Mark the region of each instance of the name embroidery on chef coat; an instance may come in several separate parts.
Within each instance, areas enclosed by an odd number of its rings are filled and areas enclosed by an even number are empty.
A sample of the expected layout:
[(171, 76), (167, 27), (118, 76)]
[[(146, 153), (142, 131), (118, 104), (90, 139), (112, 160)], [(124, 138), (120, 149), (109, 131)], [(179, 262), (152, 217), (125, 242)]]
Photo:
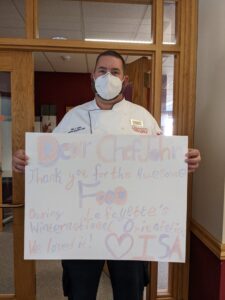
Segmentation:
[(72, 128), (67, 132), (70, 133), (76, 132), (82, 130), (86, 129), (85, 128), (85, 127), (78, 126), (80, 127)]
[(132, 127), (133, 130), (137, 132), (142, 134), (146, 134), (148, 133), (148, 129), (143, 127), (145, 126), (144, 125), (142, 120), (140, 120), (130, 119), (130, 123)]

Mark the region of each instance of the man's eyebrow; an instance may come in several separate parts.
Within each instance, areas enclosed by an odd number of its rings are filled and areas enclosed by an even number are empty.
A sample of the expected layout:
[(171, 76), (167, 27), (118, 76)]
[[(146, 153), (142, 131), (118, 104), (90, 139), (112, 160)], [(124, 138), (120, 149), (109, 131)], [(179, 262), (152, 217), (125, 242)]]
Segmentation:
[(113, 68), (110, 70), (116, 71), (120, 71), (120, 69), (118, 68)]
[[(107, 70), (107, 67), (102, 66), (98, 66), (97, 69), (100, 70)], [(120, 69), (118, 68), (113, 68), (110, 70), (115, 71), (120, 71)]]
[(103, 66), (98, 66), (97, 69), (102, 69), (106, 70), (107, 68)]

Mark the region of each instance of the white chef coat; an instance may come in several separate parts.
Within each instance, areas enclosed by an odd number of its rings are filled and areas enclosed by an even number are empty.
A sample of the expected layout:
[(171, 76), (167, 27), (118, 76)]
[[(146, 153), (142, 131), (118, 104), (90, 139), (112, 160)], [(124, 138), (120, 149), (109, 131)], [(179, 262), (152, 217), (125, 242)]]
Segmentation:
[(162, 133), (156, 121), (150, 113), (144, 108), (124, 99), (114, 105), (111, 110), (101, 110), (97, 105), (95, 100), (86, 103), (78, 106), (70, 110), (64, 117), (57, 127), (55, 128), (54, 133), (72, 133), (83, 134), (81, 133), (89, 134), (120, 134), (157, 135)]

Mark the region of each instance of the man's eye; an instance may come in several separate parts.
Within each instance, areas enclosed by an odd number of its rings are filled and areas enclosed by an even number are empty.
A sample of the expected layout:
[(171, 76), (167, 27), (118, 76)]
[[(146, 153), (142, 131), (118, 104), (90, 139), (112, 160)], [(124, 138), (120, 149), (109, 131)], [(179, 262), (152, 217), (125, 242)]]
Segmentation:
[(118, 71), (114, 71), (113, 73), (112, 71), (112, 75), (117, 76), (119, 75), (119, 72)]

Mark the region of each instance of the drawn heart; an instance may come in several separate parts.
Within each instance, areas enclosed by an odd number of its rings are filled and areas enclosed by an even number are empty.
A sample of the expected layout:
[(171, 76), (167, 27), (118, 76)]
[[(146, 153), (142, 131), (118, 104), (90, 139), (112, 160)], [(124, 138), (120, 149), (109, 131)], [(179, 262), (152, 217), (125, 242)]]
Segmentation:
[(114, 258), (121, 258), (127, 254), (128, 254), (131, 249), (133, 245), (133, 237), (130, 235), (126, 233), (127, 234), (122, 234), (121, 236), (117, 236), (117, 234), (113, 233), (111, 234), (110, 234), (106, 237), (105, 242), (107, 250), (111, 253)]

